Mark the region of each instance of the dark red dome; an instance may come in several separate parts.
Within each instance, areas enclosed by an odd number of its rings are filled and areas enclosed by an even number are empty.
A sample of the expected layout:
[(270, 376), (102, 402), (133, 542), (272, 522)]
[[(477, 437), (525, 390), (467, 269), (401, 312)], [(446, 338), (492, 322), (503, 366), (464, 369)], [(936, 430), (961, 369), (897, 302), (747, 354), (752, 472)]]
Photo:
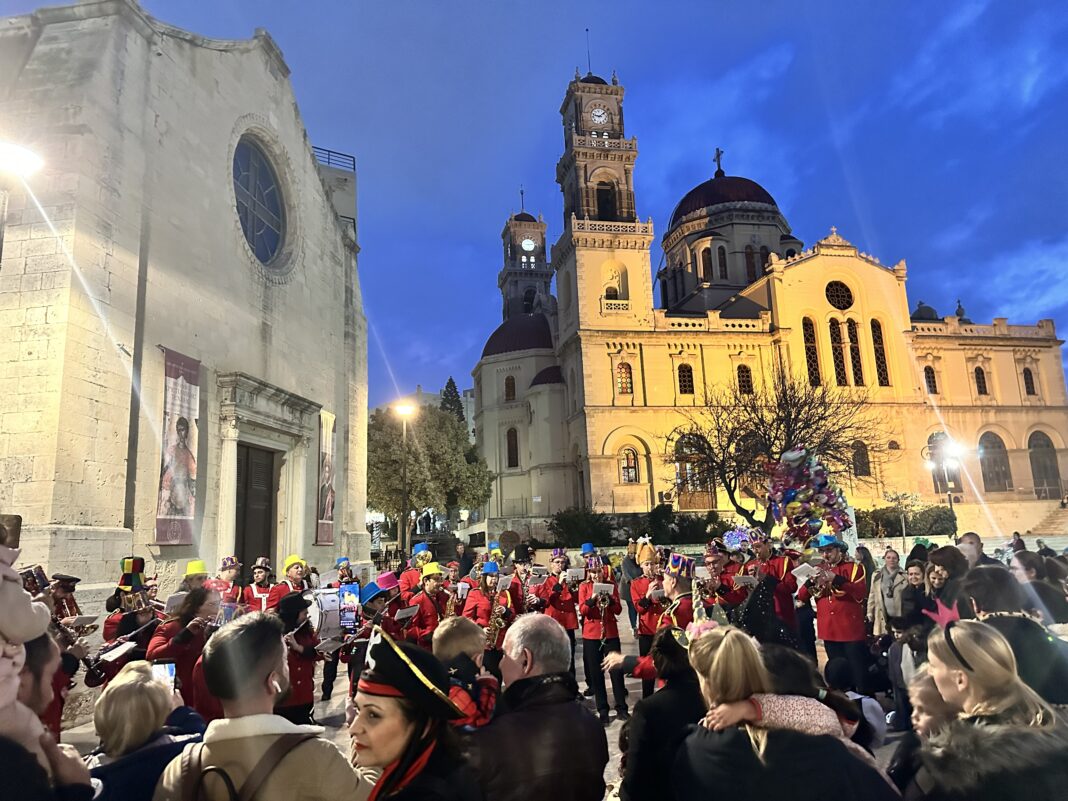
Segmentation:
[(683, 217), (697, 210), (720, 204), (738, 202), (753, 202), (776, 206), (775, 201), (767, 191), (754, 181), (743, 177), (722, 175), (718, 174), (714, 177), (690, 190), (680, 201), (673, 212), (669, 228), (673, 228)]
[(535, 376), (530, 385), (532, 387), (537, 385), (560, 384), (565, 384), (561, 368), (557, 365), (552, 365), (543, 369)]
[(513, 352), (534, 349), (553, 349), (553, 340), (548, 321), (542, 313), (535, 314), (518, 314), (508, 318), (490, 335), (482, 352), (482, 358)]
[(521, 212), (515, 215), (513, 219), (517, 221), (532, 222), (536, 222), (536, 219), (530, 214), (525, 212)]
[(606, 81), (598, 76), (591, 73), (593, 72), (588, 72), (585, 76), (579, 79), (582, 83), (603, 85), (607, 85)]

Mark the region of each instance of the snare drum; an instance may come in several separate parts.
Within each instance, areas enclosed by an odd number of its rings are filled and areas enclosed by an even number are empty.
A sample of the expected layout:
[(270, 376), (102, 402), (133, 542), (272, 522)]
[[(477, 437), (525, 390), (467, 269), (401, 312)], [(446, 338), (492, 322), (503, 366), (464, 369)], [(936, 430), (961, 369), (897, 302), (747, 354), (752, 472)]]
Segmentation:
[(304, 593), (304, 597), (312, 602), (308, 609), (309, 625), (318, 637), (323, 640), (341, 636), (342, 632), (340, 621), (340, 594), (337, 588), (308, 591)]

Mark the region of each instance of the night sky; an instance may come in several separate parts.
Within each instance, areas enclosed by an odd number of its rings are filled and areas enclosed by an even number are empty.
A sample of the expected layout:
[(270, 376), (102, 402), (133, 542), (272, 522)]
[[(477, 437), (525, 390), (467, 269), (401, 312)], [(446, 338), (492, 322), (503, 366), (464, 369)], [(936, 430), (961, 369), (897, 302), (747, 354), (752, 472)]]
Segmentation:
[[(711, 176), (713, 149), (723, 147), (726, 172), (755, 179), (769, 191), (807, 247), (831, 227), (885, 264), (908, 260), (910, 305), (920, 299), (951, 315), (959, 296), (976, 323), (1002, 315), (1019, 324), (1051, 316), (1068, 335), (1068, 88), (1068, 5), (1050, 2), (899, 3), (743, 2), (443, 2), (147, 1), (148, 11), (162, 20), (206, 36), (245, 39), (259, 26), (268, 29), (284, 52), (304, 121), (315, 144), (356, 155), (359, 177), (360, 275), (369, 327), (370, 401), (375, 406), (419, 385), (437, 390), (453, 374), (462, 389), (501, 313), (495, 277), (502, 264), (500, 231), (510, 211), (518, 211), (520, 183), (526, 188), (527, 211), (544, 213), (552, 242), (562, 229), (562, 202), (553, 174), (564, 142), (558, 109), (577, 66), (586, 71), (585, 27), (590, 28), (592, 70), (609, 80), (613, 69), (626, 89), (626, 132), (640, 141), (635, 181), (639, 217), (653, 217), (659, 241), (675, 203), (687, 190)], [(24, 0), (0, 0), (2, 15), (24, 13), (38, 4)]]

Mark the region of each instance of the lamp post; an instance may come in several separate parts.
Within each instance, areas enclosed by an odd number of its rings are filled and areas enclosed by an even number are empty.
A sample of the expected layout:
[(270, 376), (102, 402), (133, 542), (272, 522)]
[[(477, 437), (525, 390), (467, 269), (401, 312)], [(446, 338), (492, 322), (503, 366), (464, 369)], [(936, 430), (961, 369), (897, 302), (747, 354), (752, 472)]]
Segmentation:
[(932, 474), (937, 470), (941, 470), (943, 480), (946, 491), (949, 511), (954, 512), (954, 505), (951, 482), (949, 476), (950, 472), (959, 469), (960, 465), (959, 457), (962, 451), (961, 446), (953, 440), (945, 439), (938, 443), (933, 449), (931, 445), (924, 446), (921, 453), (925, 465)]
[(399, 543), (402, 551), (407, 552), (409, 528), (409, 505), (407, 471), (407, 434), (408, 420), (416, 414), (417, 408), (413, 403), (403, 402), (393, 405), (392, 410), (402, 421), (402, 482), (403, 532), (400, 527), (402, 521), (398, 521), (398, 529)]

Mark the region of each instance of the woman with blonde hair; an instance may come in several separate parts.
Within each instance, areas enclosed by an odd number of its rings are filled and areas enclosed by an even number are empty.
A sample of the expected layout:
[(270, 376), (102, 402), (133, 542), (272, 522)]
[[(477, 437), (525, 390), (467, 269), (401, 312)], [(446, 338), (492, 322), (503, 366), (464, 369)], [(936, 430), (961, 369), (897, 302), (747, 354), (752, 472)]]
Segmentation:
[(1029, 801), (1050, 801), (1063, 798), (1068, 779), (1068, 730), (1049, 705), (1018, 677), (1016, 660), (1008, 641), (993, 627), (976, 621), (954, 621), (932, 631), (928, 639), (929, 672), (943, 699), (959, 716), (929, 740), (921, 753), (923, 776), (917, 776), (917, 784), (928, 791), (924, 797), (930, 801), (956, 800), (987, 801), (1021, 797), (1024, 792)]
[[(709, 798), (729, 787), (732, 799), (743, 801), (787, 797), (794, 801), (825, 801), (828, 797), (840, 801), (878, 801), (898, 798), (896, 792), (872, 766), (855, 757), (839, 739), (828, 735), (811, 735), (787, 729), (763, 729), (749, 723), (716, 731), (694, 725), (678, 750), (671, 773), (675, 798)], [(704, 699), (710, 708), (768, 693), (772, 686), (755, 641), (738, 628), (705, 624), (690, 627), (689, 660), (697, 675)]]
[(94, 722), (101, 746), (86, 759), (92, 777), (100, 780), (103, 788), (95, 801), (151, 801), (157, 781), (167, 765), (188, 743), (199, 741), (205, 729), (205, 722), (191, 709), (182, 705), (181, 696), (164, 680), (156, 677), (149, 662), (138, 660), (125, 665), (98, 698), (94, 711)]

